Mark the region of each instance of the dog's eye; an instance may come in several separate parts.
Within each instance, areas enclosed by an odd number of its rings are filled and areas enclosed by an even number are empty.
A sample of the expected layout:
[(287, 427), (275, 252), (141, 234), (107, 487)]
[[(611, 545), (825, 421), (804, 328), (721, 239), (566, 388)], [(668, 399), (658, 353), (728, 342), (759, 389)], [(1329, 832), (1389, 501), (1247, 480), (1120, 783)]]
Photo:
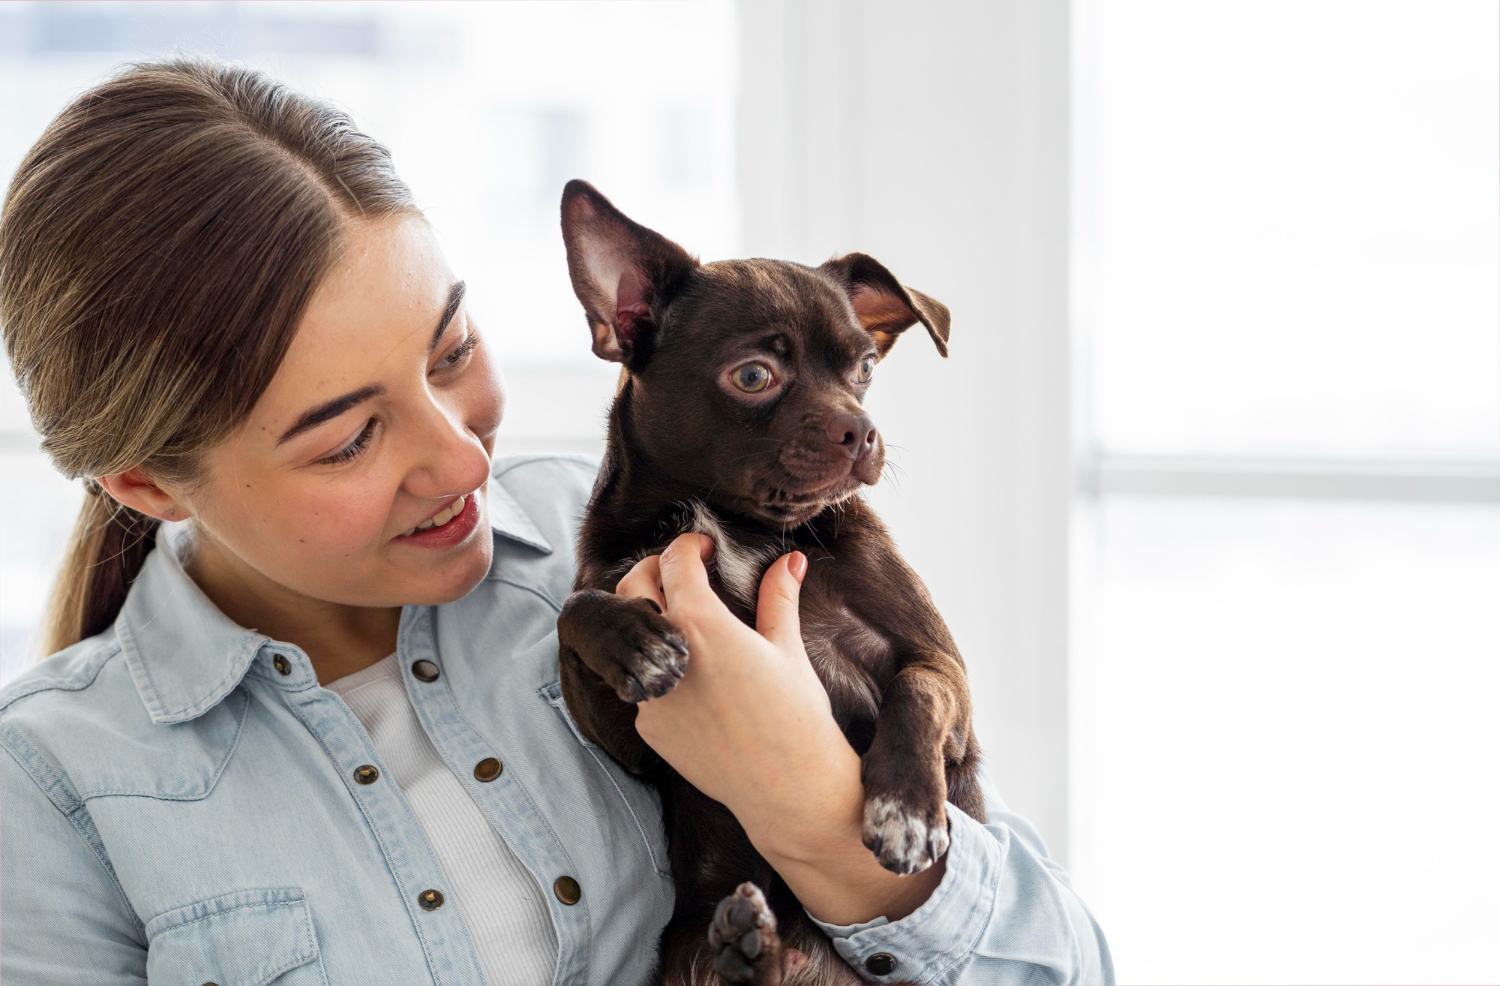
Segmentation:
[(747, 393), (757, 393), (765, 390), (770, 384), (772, 380), (772, 374), (767, 366), (757, 363), (752, 363), (735, 369), (731, 374), (731, 380), (737, 389)]
[(875, 358), (872, 356), (867, 356), (861, 360), (858, 369), (857, 382), (862, 384), (869, 382), (872, 376), (875, 363)]

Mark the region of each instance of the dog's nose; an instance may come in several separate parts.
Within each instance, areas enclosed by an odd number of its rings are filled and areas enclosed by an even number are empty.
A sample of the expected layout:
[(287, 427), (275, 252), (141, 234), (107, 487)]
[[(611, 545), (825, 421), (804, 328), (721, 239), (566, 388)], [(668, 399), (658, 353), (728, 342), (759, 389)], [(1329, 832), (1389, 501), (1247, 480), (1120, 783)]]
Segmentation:
[(873, 451), (877, 430), (872, 419), (865, 413), (841, 413), (832, 416), (825, 422), (825, 434), (830, 442), (842, 448), (851, 458), (856, 459)]

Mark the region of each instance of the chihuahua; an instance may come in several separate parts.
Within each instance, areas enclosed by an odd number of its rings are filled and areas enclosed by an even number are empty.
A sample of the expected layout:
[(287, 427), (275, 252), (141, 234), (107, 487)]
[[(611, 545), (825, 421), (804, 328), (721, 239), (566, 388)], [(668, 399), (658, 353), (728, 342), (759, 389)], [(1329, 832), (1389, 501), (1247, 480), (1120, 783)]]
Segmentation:
[(945, 357), (951, 316), (943, 304), (902, 284), (870, 256), (852, 253), (815, 267), (764, 258), (701, 263), (673, 242), (627, 218), (589, 184), (575, 179), (563, 190), (562, 225), (572, 285), (585, 311), (597, 357), (622, 364), (621, 383), (609, 416), (606, 454), (579, 533), (577, 582), (558, 619), (562, 688), (569, 711), (584, 734), (659, 791), (676, 890), (675, 913), (661, 935), (657, 978), (665, 984), (859, 982), (725, 807), (698, 791), (655, 755), (635, 730), (637, 703), (665, 694), (678, 684), (691, 658), (684, 637), (651, 601), (618, 596), (614, 587), (635, 564), (689, 530), (712, 538), (711, 582), (728, 609), (753, 626), (759, 579), (772, 561), (795, 548), (810, 559), (799, 599), (805, 651), (830, 697), (834, 717), (863, 763), (863, 842), (887, 869), (906, 875), (931, 866), (949, 846), (945, 802), (983, 820), (969, 692), (962, 660), (928, 593), (858, 491), (879, 481), (884, 463), (884, 442), (862, 403), (876, 366), (906, 329), (920, 322)]

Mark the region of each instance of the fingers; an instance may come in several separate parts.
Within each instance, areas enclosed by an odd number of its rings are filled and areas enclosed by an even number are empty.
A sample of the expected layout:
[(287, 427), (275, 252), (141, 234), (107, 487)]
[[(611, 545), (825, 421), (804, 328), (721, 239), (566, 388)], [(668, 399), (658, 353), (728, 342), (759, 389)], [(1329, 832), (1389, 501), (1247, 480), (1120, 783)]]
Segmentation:
[(800, 620), (798, 610), (801, 582), (807, 571), (807, 558), (800, 552), (793, 552), (781, 557), (768, 568), (762, 579), (759, 594), (756, 622), (757, 631), (764, 637), (783, 649), (801, 648)]
[(673, 607), (693, 606), (711, 601), (721, 606), (711, 587), (705, 563), (713, 554), (714, 547), (711, 539), (702, 534), (688, 533), (677, 537), (662, 554), (660, 562), (661, 583), (669, 609)]
[(662, 587), (661, 560), (659, 555), (650, 555), (638, 562), (617, 585), (615, 592), (619, 595), (652, 600), (660, 609), (665, 609), (665, 597)]

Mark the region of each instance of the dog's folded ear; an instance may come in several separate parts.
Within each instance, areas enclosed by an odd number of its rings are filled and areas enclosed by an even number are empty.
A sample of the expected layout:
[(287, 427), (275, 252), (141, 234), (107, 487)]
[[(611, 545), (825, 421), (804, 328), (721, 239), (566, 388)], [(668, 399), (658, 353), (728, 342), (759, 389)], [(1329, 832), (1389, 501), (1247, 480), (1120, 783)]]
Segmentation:
[(575, 179), (565, 185), (561, 206), (562, 229), (573, 288), (585, 311), (593, 337), (593, 352), (600, 358), (633, 366), (648, 358), (654, 347), (661, 309), (688, 272), (698, 265), (698, 261), (677, 244), (629, 219), (587, 182)]
[(894, 344), (899, 335), (919, 321), (924, 325), (941, 355), (947, 357), (951, 314), (946, 306), (925, 294), (900, 284), (886, 268), (873, 258), (861, 253), (851, 253), (824, 263), (819, 270), (830, 276), (846, 291), (857, 318), (874, 339), (879, 356), (883, 358)]

